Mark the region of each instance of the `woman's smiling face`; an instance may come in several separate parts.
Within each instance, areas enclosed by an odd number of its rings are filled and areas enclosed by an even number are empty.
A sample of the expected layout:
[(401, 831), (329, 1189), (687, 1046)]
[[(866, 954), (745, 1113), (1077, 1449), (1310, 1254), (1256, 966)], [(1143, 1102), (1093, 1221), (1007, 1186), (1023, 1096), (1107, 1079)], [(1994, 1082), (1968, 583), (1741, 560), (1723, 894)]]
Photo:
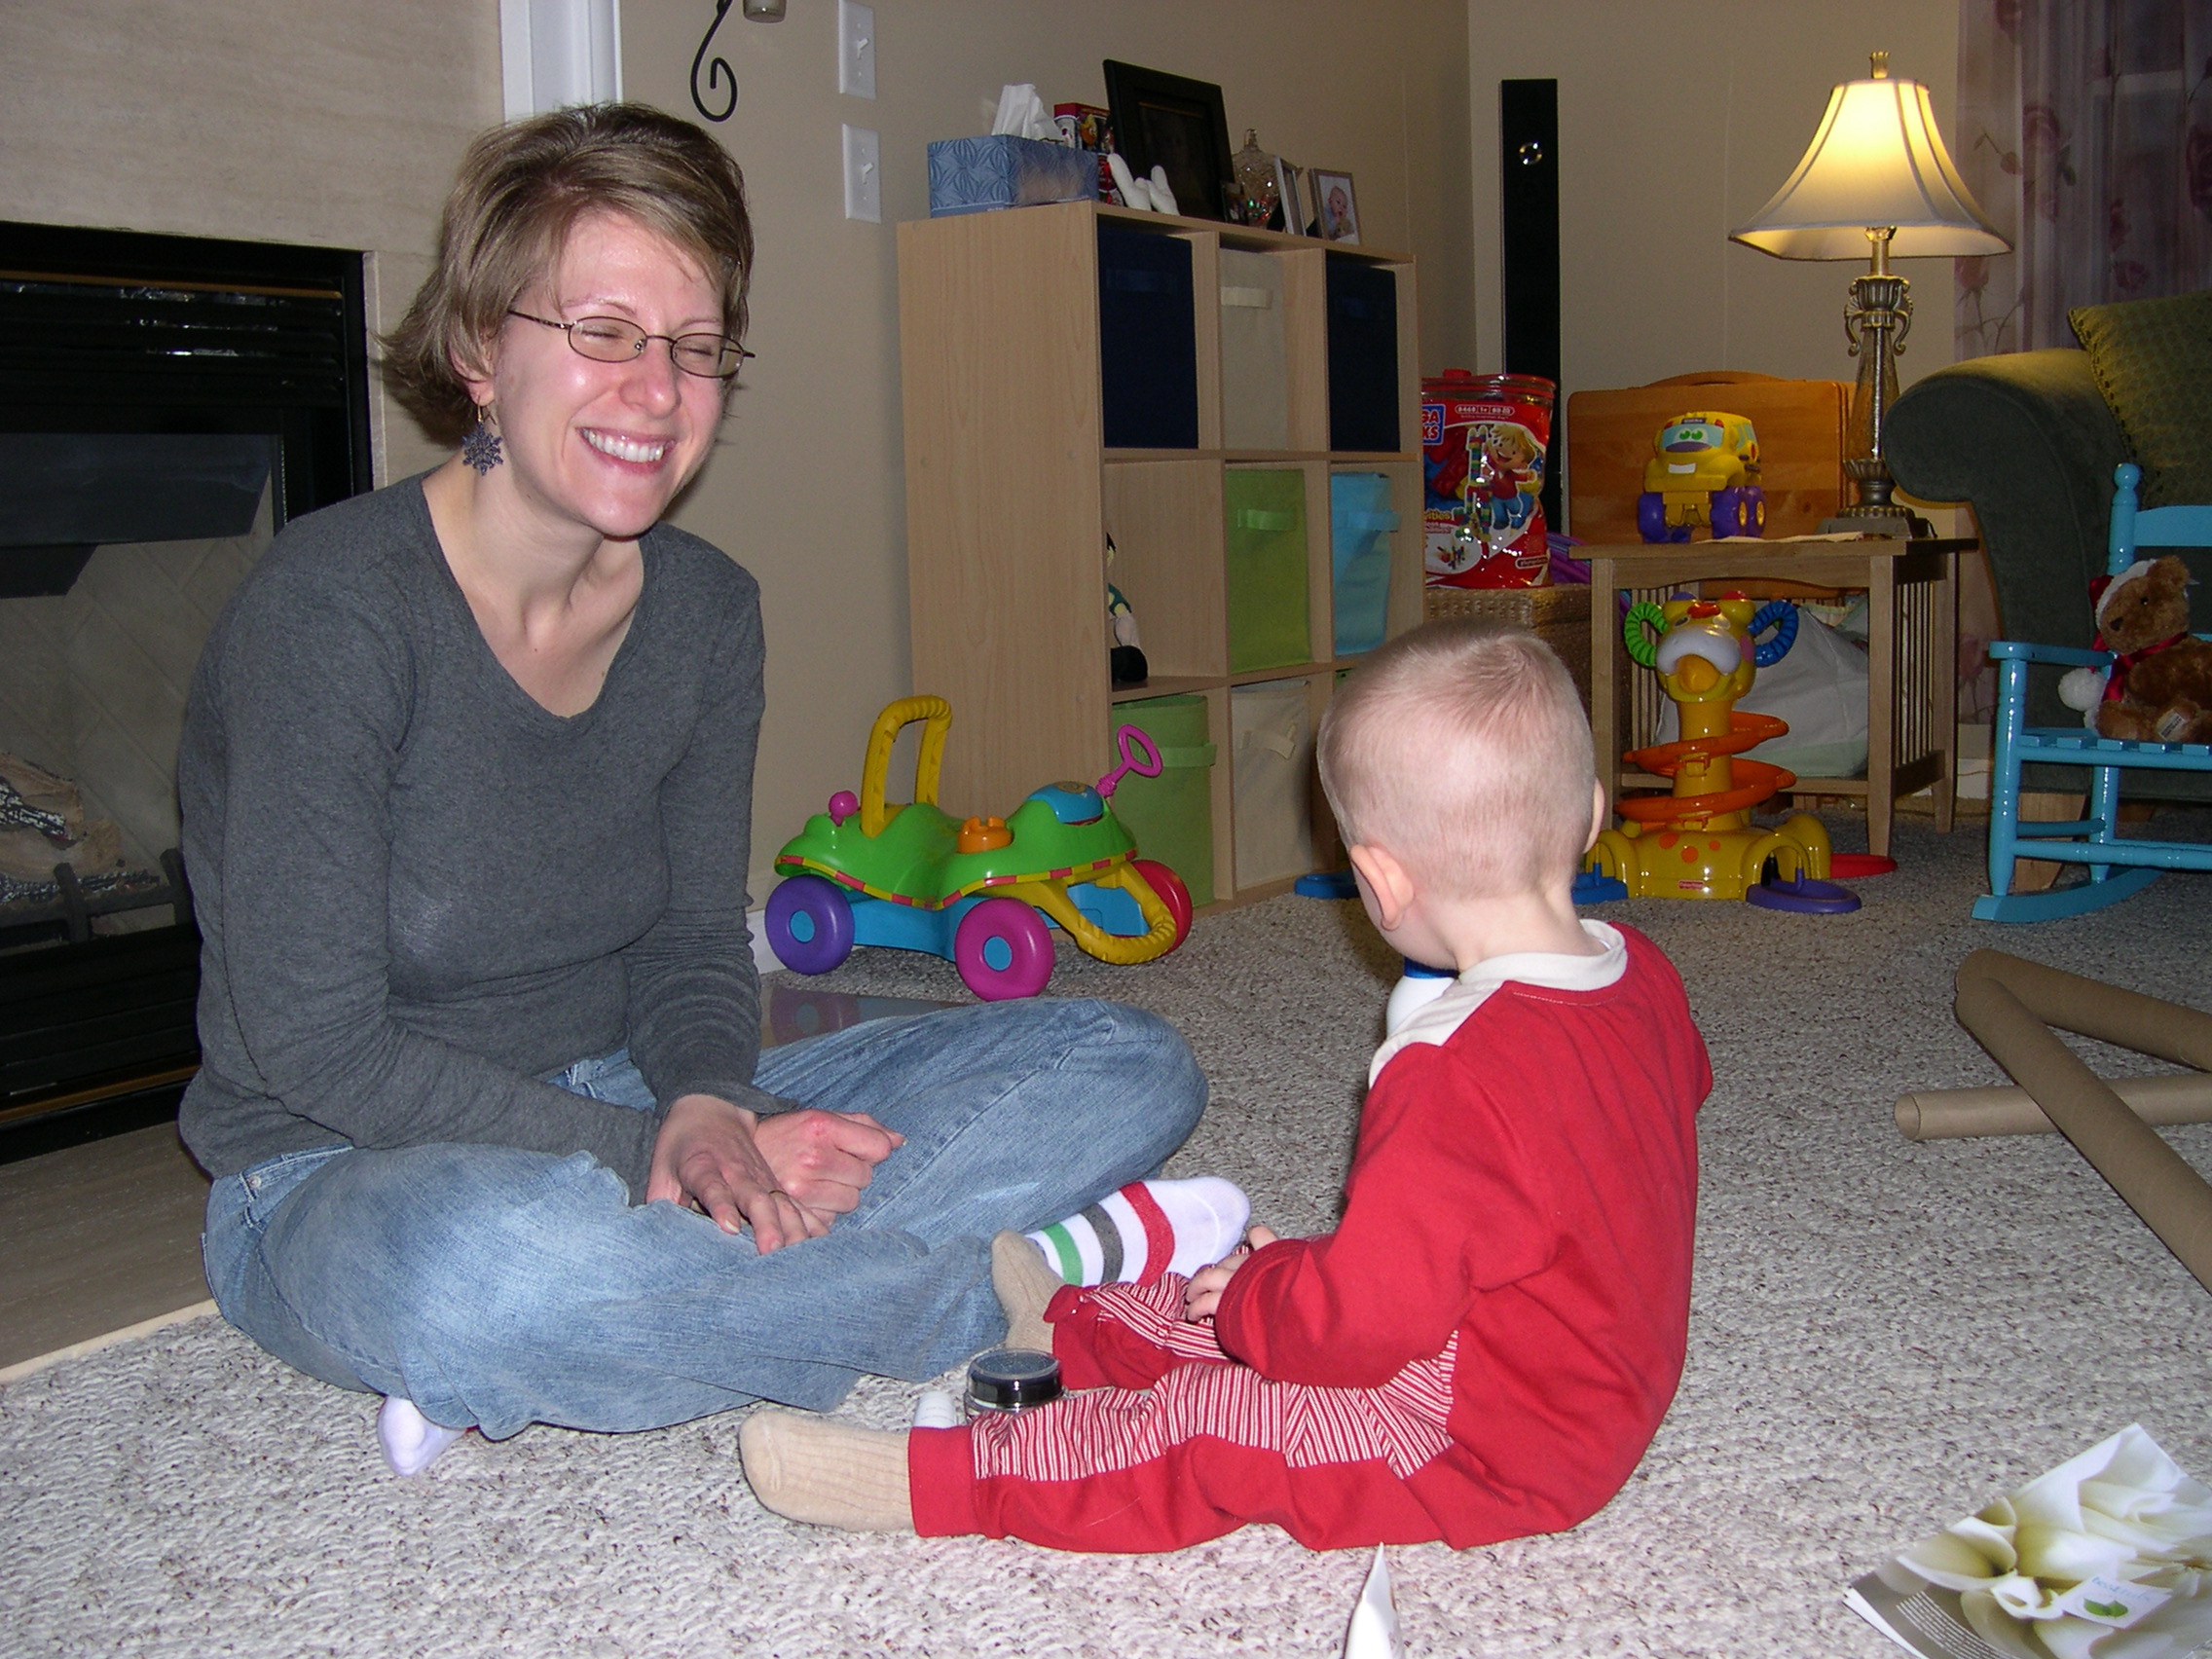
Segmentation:
[[(707, 458), (724, 411), (725, 383), (677, 370), (666, 339), (649, 340), (636, 359), (619, 363), (597, 362), (574, 351), (565, 332), (511, 315), (491, 347), (491, 373), (468, 382), (477, 401), (493, 400), (505, 461), (485, 482), (513, 489), (530, 511), (619, 540), (632, 539), (655, 523)], [(652, 335), (721, 334), (725, 328), (719, 290), (689, 253), (627, 216), (596, 211), (577, 220), (549, 275), (523, 293), (515, 309), (566, 324), (596, 315), (622, 318)]]

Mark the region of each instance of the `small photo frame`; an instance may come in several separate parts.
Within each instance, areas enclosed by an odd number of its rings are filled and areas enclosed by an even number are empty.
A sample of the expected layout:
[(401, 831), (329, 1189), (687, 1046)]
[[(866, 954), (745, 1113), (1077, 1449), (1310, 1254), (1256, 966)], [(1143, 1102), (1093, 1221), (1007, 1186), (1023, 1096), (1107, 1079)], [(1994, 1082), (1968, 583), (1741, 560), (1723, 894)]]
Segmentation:
[(1273, 174), (1277, 190), (1282, 231), (1294, 235), (1303, 235), (1309, 219), (1301, 206), (1299, 180), (1299, 168), (1276, 156), (1273, 162)]
[(1312, 211), (1323, 240), (1359, 245), (1361, 239), (1353, 178), (1350, 173), (1315, 167), (1309, 172)]

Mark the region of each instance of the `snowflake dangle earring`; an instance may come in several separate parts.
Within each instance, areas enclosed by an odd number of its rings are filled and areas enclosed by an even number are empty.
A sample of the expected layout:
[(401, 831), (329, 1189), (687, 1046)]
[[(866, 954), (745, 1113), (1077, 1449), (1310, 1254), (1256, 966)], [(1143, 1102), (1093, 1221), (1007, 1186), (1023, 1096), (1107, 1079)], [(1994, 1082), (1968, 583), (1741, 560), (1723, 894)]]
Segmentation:
[(482, 477), (502, 462), (501, 438), (491, 424), (491, 405), (484, 405), (477, 408), (477, 423), (467, 433), (462, 443), (461, 452), (462, 460)]

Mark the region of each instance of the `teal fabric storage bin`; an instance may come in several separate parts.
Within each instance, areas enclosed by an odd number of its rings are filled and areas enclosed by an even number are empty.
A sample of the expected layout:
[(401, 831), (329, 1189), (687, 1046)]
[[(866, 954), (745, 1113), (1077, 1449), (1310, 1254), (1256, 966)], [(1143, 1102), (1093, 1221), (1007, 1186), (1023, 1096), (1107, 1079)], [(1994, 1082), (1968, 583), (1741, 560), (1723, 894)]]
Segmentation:
[(1331, 476), (1334, 644), (1338, 656), (1362, 653), (1377, 648), (1384, 639), (1390, 575), (1389, 535), (1399, 528), (1399, 515), (1391, 509), (1389, 479), (1382, 473), (1341, 472)]
[(1301, 664), (1310, 660), (1305, 479), (1301, 470), (1231, 468), (1224, 474), (1230, 669), (1234, 672)]

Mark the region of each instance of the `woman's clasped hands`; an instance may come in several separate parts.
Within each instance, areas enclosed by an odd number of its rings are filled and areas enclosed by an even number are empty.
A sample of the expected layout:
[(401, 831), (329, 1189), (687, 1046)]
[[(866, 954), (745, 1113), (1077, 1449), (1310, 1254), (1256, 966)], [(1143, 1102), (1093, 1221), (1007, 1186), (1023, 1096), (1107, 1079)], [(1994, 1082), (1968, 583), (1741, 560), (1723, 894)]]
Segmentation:
[(761, 1254), (827, 1233), (837, 1217), (855, 1210), (875, 1167), (905, 1139), (867, 1114), (800, 1109), (763, 1117), (713, 1095), (693, 1094), (679, 1097), (668, 1109), (655, 1143), (645, 1196), (647, 1203), (667, 1199), (700, 1211), (731, 1235), (750, 1225)]

